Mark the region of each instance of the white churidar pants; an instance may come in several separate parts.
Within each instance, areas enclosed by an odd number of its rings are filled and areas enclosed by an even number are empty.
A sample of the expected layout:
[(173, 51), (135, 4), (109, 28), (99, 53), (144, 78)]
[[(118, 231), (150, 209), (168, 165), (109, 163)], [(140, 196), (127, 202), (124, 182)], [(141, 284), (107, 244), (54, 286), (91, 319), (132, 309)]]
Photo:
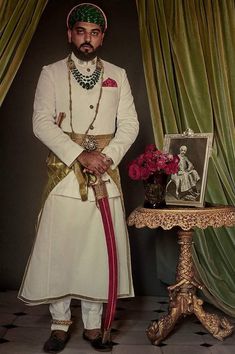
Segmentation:
[[(83, 324), (85, 329), (94, 329), (101, 328), (101, 319), (103, 308), (103, 303), (97, 303), (81, 300), (81, 308)], [(52, 318), (56, 320), (66, 320), (66, 321), (71, 319), (71, 313), (70, 308), (71, 298), (67, 298), (50, 304), (49, 308)], [(62, 330), (67, 332), (69, 328), (69, 325), (60, 325), (51, 323), (51, 330)]]

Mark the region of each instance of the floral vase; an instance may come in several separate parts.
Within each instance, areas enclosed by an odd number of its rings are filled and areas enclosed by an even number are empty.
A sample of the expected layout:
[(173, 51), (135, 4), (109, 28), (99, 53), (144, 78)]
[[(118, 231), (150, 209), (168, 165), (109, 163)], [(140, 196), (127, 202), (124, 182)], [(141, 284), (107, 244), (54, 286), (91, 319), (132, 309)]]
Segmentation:
[(165, 200), (166, 188), (168, 176), (167, 174), (158, 172), (152, 175), (147, 179), (143, 181), (144, 185), (145, 198), (144, 205), (145, 208), (149, 208), (153, 209), (162, 208), (166, 206)]

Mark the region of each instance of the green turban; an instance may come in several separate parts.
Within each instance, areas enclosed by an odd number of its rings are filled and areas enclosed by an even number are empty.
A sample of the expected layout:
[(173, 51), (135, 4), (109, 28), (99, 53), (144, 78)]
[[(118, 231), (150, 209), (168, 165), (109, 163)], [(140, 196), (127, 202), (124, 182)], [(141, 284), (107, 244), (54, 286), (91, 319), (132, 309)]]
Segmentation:
[(67, 28), (72, 29), (76, 22), (85, 22), (94, 23), (101, 26), (100, 27), (104, 33), (107, 27), (107, 20), (105, 15), (103, 11), (97, 6), (93, 4), (89, 3), (82, 3), (82, 4), (75, 6), (69, 13), (67, 17)]

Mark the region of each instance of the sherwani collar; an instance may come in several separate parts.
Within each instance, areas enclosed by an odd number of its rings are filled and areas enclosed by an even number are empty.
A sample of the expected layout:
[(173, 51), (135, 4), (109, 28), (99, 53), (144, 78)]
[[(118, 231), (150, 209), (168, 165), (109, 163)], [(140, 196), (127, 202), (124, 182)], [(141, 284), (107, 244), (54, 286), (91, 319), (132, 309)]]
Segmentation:
[(83, 69), (90, 68), (94, 68), (95, 70), (97, 59), (97, 58), (96, 56), (93, 60), (89, 61), (83, 61), (79, 59), (75, 56), (73, 52), (72, 51), (71, 58), (74, 62), (76, 66), (76, 67), (85, 68)]

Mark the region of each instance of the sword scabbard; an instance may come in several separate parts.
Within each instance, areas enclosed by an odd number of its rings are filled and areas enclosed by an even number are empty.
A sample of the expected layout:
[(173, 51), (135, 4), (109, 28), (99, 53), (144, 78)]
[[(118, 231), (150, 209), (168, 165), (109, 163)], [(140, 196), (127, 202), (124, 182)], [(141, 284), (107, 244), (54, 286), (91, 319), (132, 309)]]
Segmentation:
[(102, 342), (103, 344), (111, 342), (111, 329), (107, 329), (109, 330), (105, 330), (103, 331)]

